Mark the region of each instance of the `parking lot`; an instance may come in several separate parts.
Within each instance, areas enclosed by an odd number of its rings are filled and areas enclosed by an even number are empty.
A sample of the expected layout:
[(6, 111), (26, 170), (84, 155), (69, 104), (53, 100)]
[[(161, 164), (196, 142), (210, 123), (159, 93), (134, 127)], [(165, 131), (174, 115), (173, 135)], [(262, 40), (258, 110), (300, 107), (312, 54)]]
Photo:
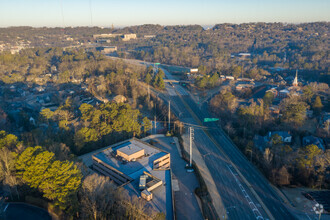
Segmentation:
[(170, 153), (171, 155), (172, 186), (174, 193), (175, 214), (177, 219), (187, 219), (198, 220), (203, 218), (197, 199), (197, 197), (194, 193), (195, 188), (199, 186), (197, 179), (194, 173), (188, 173), (185, 168), (186, 163), (180, 156), (179, 150), (175, 143), (174, 139), (171, 137), (159, 137), (152, 140), (156, 141), (155, 146)]

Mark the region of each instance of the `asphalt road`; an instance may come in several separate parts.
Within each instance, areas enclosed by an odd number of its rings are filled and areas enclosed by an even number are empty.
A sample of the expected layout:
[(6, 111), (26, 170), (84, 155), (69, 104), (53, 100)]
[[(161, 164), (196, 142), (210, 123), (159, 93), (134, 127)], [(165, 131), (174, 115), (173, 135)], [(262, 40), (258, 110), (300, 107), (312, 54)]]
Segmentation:
[[(216, 123), (211, 123), (206, 125), (208, 128), (205, 132), (204, 129), (195, 129), (194, 142), (195, 146), (203, 156), (206, 164), (211, 173), (226, 210), (228, 219), (295, 219), (283, 204), (280, 198), (265, 178), (246, 158), (217, 125)], [(206, 117), (211, 117), (203, 105), (201, 111), (198, 106), (191, 98), (182, 86), (174, 83), (174, 88), (178, 96), (172, 95), (168, 97), (174, 105), (180, 107), (173, 112), (179, 112), (179, 119), (184, 122), (198, 125)], [(164, 70), (168, 79), (174, 78), (168, 72)]]
[[(212, 122), (206, 125), (209, 129), (195, 129), (194, 147), (196, 147), (202, 155), (207, 166), (211, 173), (226, 210), (226, 217), (230, 219), (305, 219), (310, 219), (309, 216), (304, 216), (305, 214), (286, 206), (279, 196), (261, 173), (254, 167), (231, 141), (217, 124)], [(199, 106), (193, 101), (186, 89), (176, 83), (172, 88), (167, 83), (166, 88), (172, 90), (168, 95), (160, 94), (160, 97), (167, 100), (171, 100), (172, 111), (177, 115), (182, 122), (200, 125), (205, 117), (211, 117), (205, 105)], [(163, 69), (168, 79), (175, 79), (170, 73)], [(148, 63), (139, 61), (143, 65), (151, 65)], [(299, 217), (293, 217), (293, 213)], [(225, 216), (219, 216), (221, 220)], [(173, 89), (176, 94), (173, 93)]]

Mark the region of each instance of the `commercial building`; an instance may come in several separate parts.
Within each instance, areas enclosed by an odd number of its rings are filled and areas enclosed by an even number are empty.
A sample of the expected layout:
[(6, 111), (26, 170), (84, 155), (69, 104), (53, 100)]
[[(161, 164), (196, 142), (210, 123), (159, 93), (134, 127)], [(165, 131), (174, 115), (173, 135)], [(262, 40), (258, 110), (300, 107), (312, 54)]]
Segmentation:
[(105, 54), (107, 54), (117, 51), (117, 46), (105, 46), (107, 47), (102, 47), (101, 52)]
[(111, 34), (97, 34), (93, 35), (94, 40), (95, 39), (100, 38), (112, 38), (123, 35), (121, 34), (113, 34), (109, 33)]
[(108, 148), (92, 156), (93, 162), (93, 169), (98, 172), (104, 175), (109, 176), (111, 180), (112, 180), (119, 185), (124, 185), (138, 178), (146, 172), (150, 173), (151, 171), (156, 170), (166, 170), (170, 168), (170, 154), (155, 147), (138, 139), (134, 138), (129, 140), (122, 142), (117, 145)]
[(128, 41), (132, 39), (136, 39), (137, 38), (136, 34), (124, 34), (122, 37), (124, 38), (121, 40), (125, 41)]
[(84, 155), (80, 157), (86, 166), (90, 168), (95, 172), (109, 177), (119, 187), (125, 189), (125, 193), (132, 198), (137, 196), (140, 199), (148, 202), (142, 202), (144, 207), (155, 211), (164, 213), (166, 215), (166, 219), (173, 219), (173, 209), (172, 186), (170, 164), (170, 154), (144, 141), (134, 138), (132, 138), (104, 148), (95, 151)]

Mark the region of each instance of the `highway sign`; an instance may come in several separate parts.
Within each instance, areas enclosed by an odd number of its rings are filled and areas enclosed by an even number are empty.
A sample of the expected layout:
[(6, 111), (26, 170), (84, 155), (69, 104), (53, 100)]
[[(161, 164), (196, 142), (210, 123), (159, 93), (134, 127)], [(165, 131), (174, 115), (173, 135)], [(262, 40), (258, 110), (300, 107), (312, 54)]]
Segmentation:
[(218, 118), (204, 118), (204, 122), (212, 122), (217, 121), (220, 119)]
[(160, 63), (153, 63), (156, 65), (160, 65)]

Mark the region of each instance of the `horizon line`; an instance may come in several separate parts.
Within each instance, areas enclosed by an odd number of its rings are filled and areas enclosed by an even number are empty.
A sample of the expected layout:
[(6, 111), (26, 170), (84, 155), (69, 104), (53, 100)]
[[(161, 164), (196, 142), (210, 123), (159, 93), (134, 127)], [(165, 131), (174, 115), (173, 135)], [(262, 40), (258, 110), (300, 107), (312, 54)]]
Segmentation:
[[(220, 24), (231, 24), (235, 25), (250, 24), (262, 23), (271, 24), (277, 23), (284, 24), (289, 24), (298, 25), (302, 24), (319, 23), (329, 23), (330, 21), (320, 21), (300, 22), (285, 22), (279, 21), (281, 22), (273, 21), (275, 22), (259, 21), (254, 21), (249, 22), (228, 22), (209, 24), (198, 24), (194, 23), (188, 24), (171, 24), (165, 25), (154, 23), (135, 24), (131, 25), (125, 25), (113, 26), (116, 28), (122, 29), (122, 28), (138, 26), (149, 25), (153, 25), (157, 26), (157, 25), (165, 27), (168, 26), (193, 26), (195, 25), (203, 27), (208, 26), (213, 26)], [(77, 28), (81, 27), (96, 28), (94, 27), (101, 28), (111, 28), (111, 24), (110, 26), (94, 25), (93, 26), (89, 25), (79, 25), (75, 26), (71, 25), (65, 26), (43, 26), (23, 25), (13, 25), (11, 26), (0, 26), (0, 28), (17, 28), (21, 27), (42, 28)]]

